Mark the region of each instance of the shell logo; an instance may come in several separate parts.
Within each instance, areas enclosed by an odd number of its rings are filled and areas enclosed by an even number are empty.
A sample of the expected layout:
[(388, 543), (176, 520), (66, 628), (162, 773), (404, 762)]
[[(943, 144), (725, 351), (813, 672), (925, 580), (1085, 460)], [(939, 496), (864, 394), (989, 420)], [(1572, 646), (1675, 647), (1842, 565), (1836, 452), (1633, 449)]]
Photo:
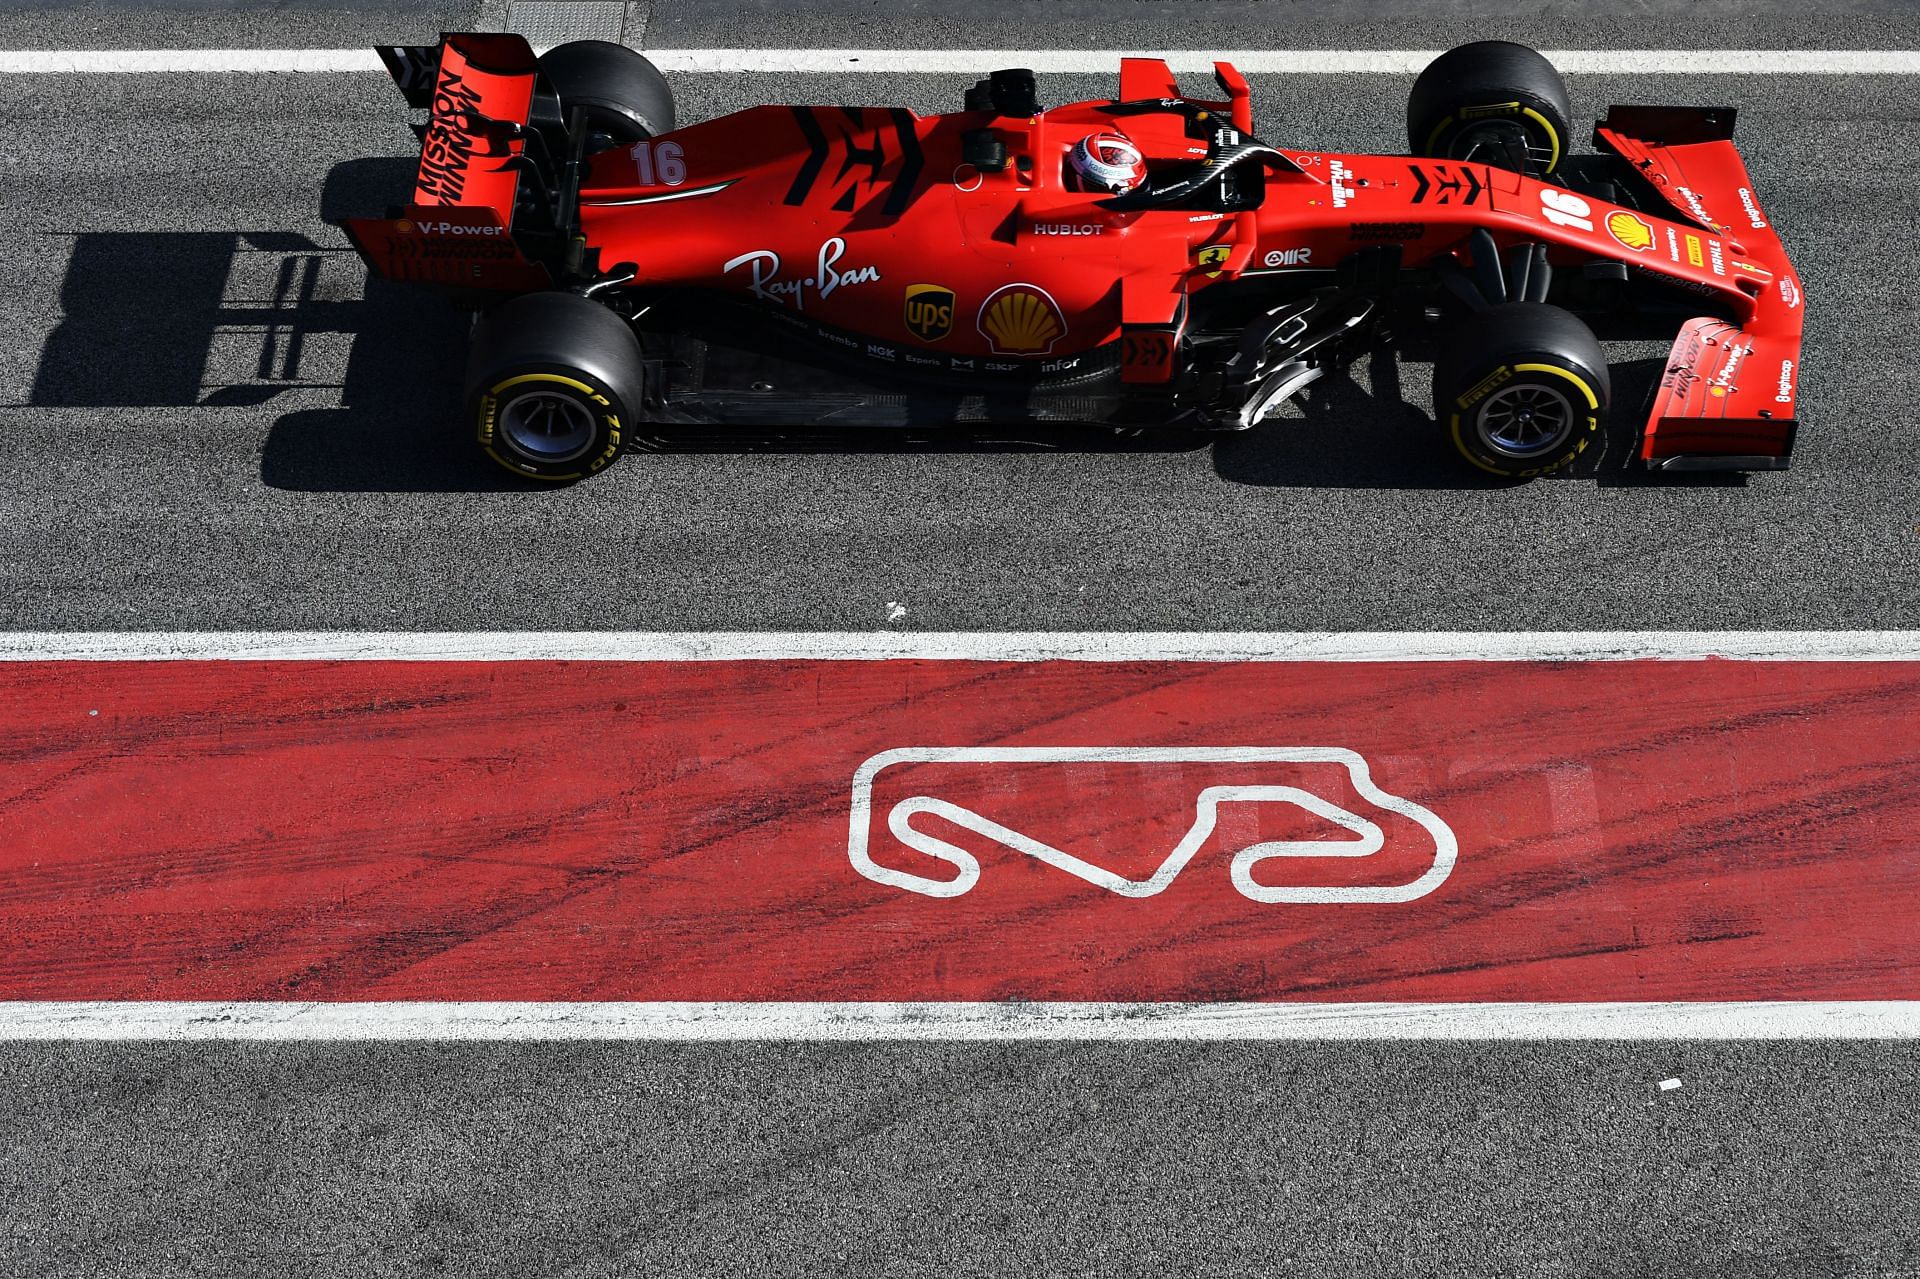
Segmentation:
[(1046, 355), (1066, 332), (1066, 324), (1060, 308), (1045, 291), (1031, 284), (1015, 283), (995, 291), (982, 303), (976, 326), (989, 340), (994, 354)]
[(1654, 230), (1648, 223), (1633, 213), (1616, 210), (1606, 218), (1606, 228), (1614, 239), (1626, 247), (1636, 251), (1646, 251), (1652, 248), (1654, 241)]

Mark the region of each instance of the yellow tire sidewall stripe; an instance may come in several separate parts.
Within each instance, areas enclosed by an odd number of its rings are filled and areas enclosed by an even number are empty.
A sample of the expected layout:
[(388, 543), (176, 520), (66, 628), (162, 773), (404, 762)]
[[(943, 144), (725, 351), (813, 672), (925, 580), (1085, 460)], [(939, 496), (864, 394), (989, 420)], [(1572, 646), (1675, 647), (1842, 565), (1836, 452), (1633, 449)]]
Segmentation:
[[(1486, 472), (1508, 478), (1534, 475), (1557, 469), (1585, 448), (1585, 437), (1567, 454), (1549, 466), (1526, 472), (1499, 469), (1483, 462), (1465, 444), (1463, 414), (1457, 410), (1449, 415), (1449, 431), (1457, 452), (1471, 464)], [(1572, 382), (1588, 405), (1587, 432), (1592, 433), (1598, 429), (1599, 398), (1585, 378), (1567, 369), (1537, 362), (1509, 365), (1515, 373), (1536, 373), (1547, 374)]]
[(1512, 108), (1520, 115), (1531, 119), (1543, 130), (1550, 142), (1550, 159), (1545, 171), (1551, 172), (1557, 168), (1563, 149), (1559, 131), (1544, 114), (1533, 108), (1516, 101), (1459, 108), (1455, 113), (1442, 119), (1430, 134), (1425, 150), (1430, 153), (1435, 150), (1441, 136), (1447, 128), (1456, 123), (1465, 123), (1471, 111), (1484, 111), (1495, 107)]
[[(591, 385), (565, 375), (550, 373), (527, 373), (508, 378), (492, 386), (482, 397), (482, 422), (491, 416), (501, 394), (511, 388), (529, 383), (558, 384), (578, 391), (605, 409), (604, 416), (613, 432), (613, 444), (595, 460), (588, 470), (602, 469), (619, 447), (619, 418), (612, 411), (611, 401)], [(526, 469), (500, 454), (487, 435), (482, 433), (483, 449), (500, 465), (518, 476), (558, 483), (571, 482), (582, 478), (587, 471), (579, 471), (564, 475), (548, 475)]]
[(1599, 400), (1597, 394), (1585, 379), (1571, 371), (1557, 366), (1540, 363), (1521, 363), (1512, 366), (1516, 373), (1523, 372), (1544, 373), (1559, 377), (1573, 383), (1585, 399), (1589, 409), (1596, 412), (1599, 408)]

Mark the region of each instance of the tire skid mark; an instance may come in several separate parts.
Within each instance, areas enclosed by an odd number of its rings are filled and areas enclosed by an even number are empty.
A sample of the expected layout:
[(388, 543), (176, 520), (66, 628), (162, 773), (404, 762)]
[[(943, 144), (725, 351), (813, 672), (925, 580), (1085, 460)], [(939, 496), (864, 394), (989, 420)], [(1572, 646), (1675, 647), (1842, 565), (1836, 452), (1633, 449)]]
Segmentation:
[[(1690, 953), (1740, 990), (1906, 989), (1914, 984), (1898, 886), (1914, 878), (1890, 842), (1920, 800), (1920, 748), (1911, 732), (1920, 679), (1911, 664), (1646, 663), (1622, 671), (1575, 663), (1036, 666), (992, 662), (782, 663), (400, 665), (390, 689), (378, 663), (240, 664), (177, 679), (82, 743), (0, 809), (0, 923), (23, 942), (0, 956), (0, 994), (128, 987), (252, 998), (417, 997), (452, 986), (493, 996), (822, 998), (906, 990), (947, 998), (1264, 998), (1481, 989), (1487, 982), (1685, 985)], [(1411, 908), (1258, 907), (1230, 895), (1205, 857), (1161, 898), (1126, 901), (982, 851), (997, 891), (931, 905), (848, 874), (844, 851), (852, 765), (907, 740), (991, 745), (1208, 742), (1334, 741), (1360, 749), (1392, 786), (1462, 823), (1463, 861), (1445, 891)], [(1119, 775), (1096, 771), (1085, 794), (1046, 780), (1010, 782), (1009, 799), (1067, 816), (1089, 847), (1129, 850), (1138, 839)], [(145, 677), (137, 663), (0, 714), (0, 731), (86, 703)], [(1544, 778), (1584, 768), (1598, 806), (1564, 808)], [(214, 802), (253, 802), (185, 824), (173, 796), (203, 783)], [(55, 841), (43, 854), (4, 851), (9, 827)], [(159, 701), (186, 690), (182, 722), (168, 725)], [(1781, 939), (1815, 948), (1789, 969)], [(104, 778), (122, 805), (93, 813)], [(1803, 760), (1789, 753), (1805, 740), (1826, 744)], [(1785, 881), (1803, 900), (1769, 896)]]
[[(1503, 919), (1514, 910), (1535, 907), (1591, 887), (1580, 879), (1583, 872), (1566, 868), (1516, 875), (1496, 892), (1448, 913), (1445, 925), (1456, 932), (1472, 924)], [(1644, 871), (1672, 868), (1672, 876), (1656, 876), (1646, 886), (1660, 889), (1672, 878), (1693, 878), (1692, 864), (1675, 857), (1677, 839), (1668, 832), (1645, 833), (1636, 813), (1601, 825), (1598, 832), (1640, 831), (1638, 841), (1608, 845), (1608, 878), (1628, 881)], [(1295, 993), (1386, 985), (1417, 978), (1486, 970), (1506, 962), (1520, 964), (1609, 952), (1601, 948), (1578, 953), (1522, 955), (1496, 963), (1413, 968), (1390, 958), (1380, 971), (1325, 981), (1306, 980), (1288, 988)], [(1275, 960), (1299, 956), (1297, 951), (1312, 948), (1316, 960), (1343, 960), (1392, 949), (1401, 943), (1423, 938), (1434, 925), (1432, 920), (1408, 922), (1399, 928), (1385, 927), (1343, 947), (1314, 939), (1279, 948)], [(1727, 828), (1719, 838), (1684, 845), (1686, 856), (1741, 849), (1749, 843), (1752, 833), (1735, 828), (1741, 817), (1723, 816), (1716, 819)], [(1920, 765), (1915, 765), (1912, 790), (1892, 793), (1862, 811), (1898, 813), (1913, 806), (1909, 795), (1920, 792)], [(1816, 828), (1825, 817), (1821, 801), (1781, 805), (1783, 811), (1800, 810), (1799, 829)], [(1765, 935), (1758, 929), (1700, 937), (1692, 940), (1715, 942)], [(1881, 787), (1871, 779), (1838, 796), (1874, 794)], [(1822, 862), (1817, 853), (1774, 863), (1787, 866)], [(1511, 849), (1494, 846), (1485, 851), (1495, 857)], [(1116, 963), (1135, 956), (1130, 952), (1115, 952)], [(1689, 823), (1676, 817), (1675, 829), (1685, 830)], [(1541, 841), (1515, 841), (1511, 848)], [(1646, 944), (1621, 949), (1646, 950)], [(1548, 841), (1560, 839), (1558, 834), (1542, 838)]]
[[(358, 983), (335, 989), (360, 990), (377, 979), (391, 976), (425, 959), (473, 942), (510, 925), (517, 924), (602, 887), (618, 877), (705, 850), (709, 846), (839, 798), (842, 784), (836, 782), (831, 789), (822, 787), (817, 798), (803, 795), (800, 801), (768, 806), (768, 812), (743, 826), (733, 826), (712, 839), (666, 852), (641, 865), (619, 865), (617, 860), (578, 874), (581, 884), (570, 882), (511, 912), (463, 903), (465, 914), (441, 928), (446, 940), (437, 943), (432, 934), (398, 931), (369, 938), (352, 949), (352, 955), (378, 955), (380, 963), (363, 962), (357, 966)], [(336, 868), (358, 855), (367, 865), (391, 860), (394, 855), (466, 863), (474, 860), (472, 844), (464, 837), (443, 837), (436, 842), (443, 847), (457, 840), (458, 849), (435, 853), (432, 845), (366, 850), (354, 833), (344, 833), (329, 841), (333, 847), (305, 849), (276, 866), (282, 870)], [(196, 853), (190, 866), (183, 869), (171, 861), (171, 849), (154, 855), (164, 868), (201, 878), (215, 879), (236, 868), (258, 873), (264, 869), (253, 844), (230, 845), (225, 858), (210, 862), (205, 854)], [(608, 802), (603, 800), (534, 826), (495, 832), (483, 847), (509, 845), (524, 838), (549, 835)], [(345, 957), (336, 957), (282, 983), (250, 991), (248, 997), (263, 998), (296, 994), (305, 984), (346, 970)], [(0, 889), (15, 901), (60, 900), (68, 896), (76, 881), (69, 879), (45, 885), (36, 895), (18, 891), (0, 880)], [(274, 953), (281, 929), (268, 929), (245, 939), (238, 948), (253, 953)], [(119, 892), (154, 886), (158, 875), (135, 875), (121, 882)], [(383, 886), (390, 889), (418, 879), (429, 873), (422, 869)], [(960, 687), (999, 677), (996, 671), (958, 681)], [(1192, 672), (1180, 671), (1161, 686), (1175, 685)], [(791, 742), (774, 742), (757, 753), (772, 753)], [(552, 862), (538, 862), (537, 868), (557, 869)], [(856, 714), (845, 717), (850, 723), (863, 717)], [(462, 699), (441, 699), (451, 706)]]

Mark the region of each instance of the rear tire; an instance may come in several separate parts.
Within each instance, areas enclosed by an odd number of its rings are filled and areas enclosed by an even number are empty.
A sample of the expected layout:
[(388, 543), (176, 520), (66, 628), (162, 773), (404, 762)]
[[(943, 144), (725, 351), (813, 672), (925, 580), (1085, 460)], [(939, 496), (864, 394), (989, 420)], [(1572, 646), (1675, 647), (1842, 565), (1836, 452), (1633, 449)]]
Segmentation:
[(1547, 177), (1557, 170), (1573, 139), (1570, 100), (1563, 78), (1545, 57), (1529, 47), (1505, 41), (1486, 41), (1459, 46), (1439, 56), (1422, 72), (1410, 93), (1407, 114), (1411, 154), (1424, 157), (1488, 163), (1535, 177)]
[(484, 314), (476, 324), (468, 365), (468, 401), (478, 443), (500, 465), (524, 478), (557, 483), (573, 482), (606, 469), (625, 450), (644, 399), (644, 366), (638, 341), (625, 320), (594, 301), (571, 293), (549, 292), (518, 296)]
[(1610, 394), (1607, 360), (1586, 324), (1564, 309), (1541, 303), (1514, 302), (1473, 314), (1434, 367), (1435, 416), (1463, 457), (1479, 469), (1508, 478), (1530, 478), (1564, 468), (1602, 438)]
[(563, 115), (576, 107), (585, 109), (591, 131), (605, 136), (610, 145), (628, 145), (674, 130), (676, 119), (673, 95), (664, 77), (646, 57), (622, 45), (594, 39), (559, 44), (538, 58), (538, 69), (561, 100)]

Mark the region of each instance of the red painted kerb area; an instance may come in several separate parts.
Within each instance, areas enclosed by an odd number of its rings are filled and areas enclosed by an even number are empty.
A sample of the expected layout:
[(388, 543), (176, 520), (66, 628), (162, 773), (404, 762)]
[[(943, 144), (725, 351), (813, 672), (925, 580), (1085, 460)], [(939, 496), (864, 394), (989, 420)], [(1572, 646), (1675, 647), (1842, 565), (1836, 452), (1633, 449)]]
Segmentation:
[[(1920, 998), (1920, 668), (1910, 663), (1755, 661), (1288, 663), (972, 661), (458, 662), (176, 661), (0, 663), (0, 999), (1697, 1001)], [(1380, 789), (1431, 810), (1458, 839), (1458, 864), (1427, 895), (1404, 902), (1256, 902), (1229, 875), (1234, 850), (1263, 842), (1356, 837), (1297, 804), (1227, 804), (1210, 839), (1162, 893), (1128, 898), (925, 813), (914, 822), (978, 857), (979, 882), (961, 896), (931, 897), (861, 875), (849, 859), (851, 784), (862, 762), (889, 749), (940, 746), (1341, 748), (1363, 757)], [(1255, 873), (1267, 885), (1364, 887), (1409, 882), (1433, 864), (1433, 838), (1415, 822), (1364, 804), (1339, 766), (1094, 763), (887, 769), (876, 781), (870, 843), (876, 865), (938, 880), (954, 869), (894, 841), (886, 815), (906, 795), (940, 796), (1124, 877), (1144, 880), (1193, 823), (1195, 795), (1215, 785), (1291, 786), (1376, 822), (1385, 842), (1372, 856), (1270, 858)]]

